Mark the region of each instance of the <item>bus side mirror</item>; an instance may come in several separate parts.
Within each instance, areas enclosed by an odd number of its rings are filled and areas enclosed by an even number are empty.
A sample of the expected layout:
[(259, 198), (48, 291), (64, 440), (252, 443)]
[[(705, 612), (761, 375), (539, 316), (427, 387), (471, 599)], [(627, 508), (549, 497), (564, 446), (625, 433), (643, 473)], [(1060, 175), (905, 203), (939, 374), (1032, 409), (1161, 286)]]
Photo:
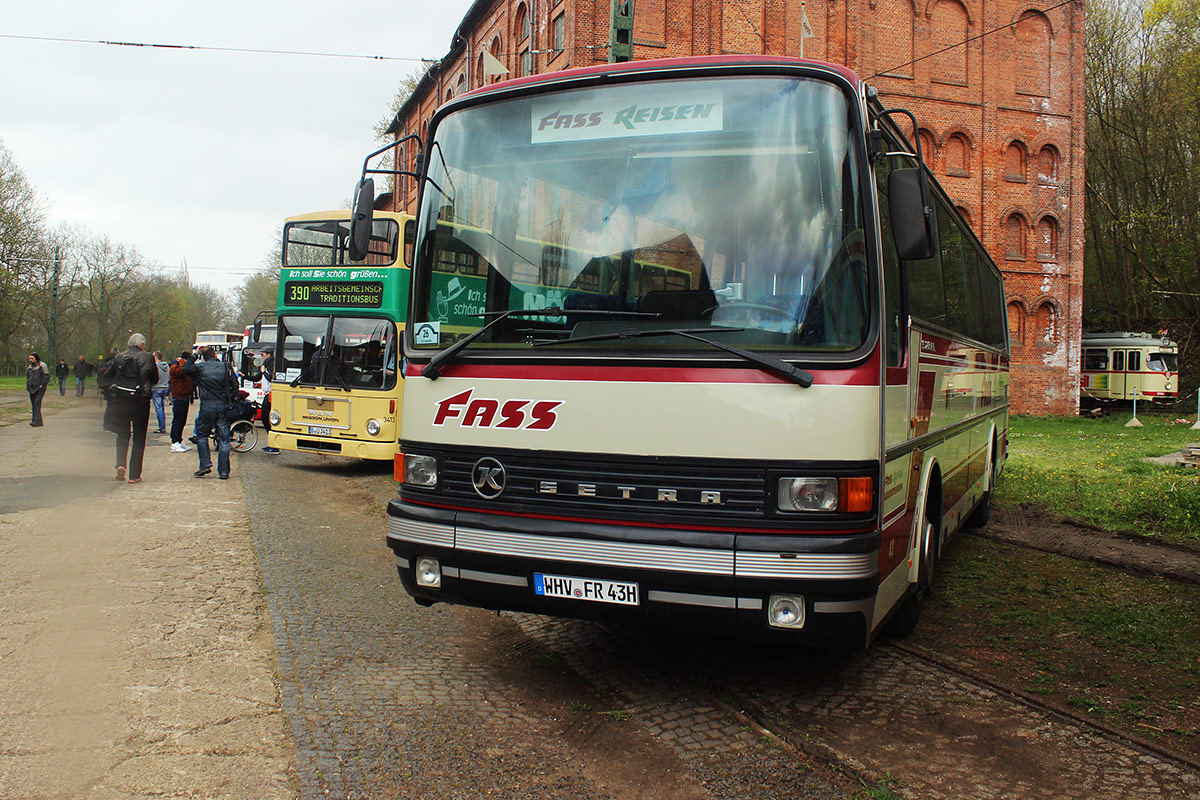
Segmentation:
[(351, 218), (348, 248), (349, 258), (354, 261), (364, 261), (368, 252), (373, 219), (373, 211), (375, 194), (374, 189), (374, 181), (370, 178), (363, 178), (356, 184)]
[(262, 324), (261, 319), (256, 319), (253, 326), (253, 338), (254, 342), (259, 342), (261, 339)]
[(922, 260), (933, 257), (936, 238), (936, 220), (933, 209), (927, 199), (928, 195), (925, 176), (920, 168), (893, 169), (888, 176), (888, 196), (894, 242), (899, 258), (906, 260)]

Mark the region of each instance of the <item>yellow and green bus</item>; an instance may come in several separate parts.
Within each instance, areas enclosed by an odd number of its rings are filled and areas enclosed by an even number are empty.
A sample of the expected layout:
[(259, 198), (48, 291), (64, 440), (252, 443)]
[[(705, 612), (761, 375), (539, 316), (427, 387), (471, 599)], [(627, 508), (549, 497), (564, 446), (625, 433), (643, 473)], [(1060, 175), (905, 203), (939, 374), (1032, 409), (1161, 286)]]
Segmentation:
[(362, 260), (351, 259), (349, 251), (350, 210), (311, 213), (288, 218), (283, 228), (276, 350), (271, 378), (270, 445), (281, 449), (377, 460), (392, 460), (396, 447), (403, 380), (399, 339), (405, 324), (409, 290), (411, 254), (405, 243), (411, 241), (412, 217), (380, 211), (375, 214), (366, 255)]

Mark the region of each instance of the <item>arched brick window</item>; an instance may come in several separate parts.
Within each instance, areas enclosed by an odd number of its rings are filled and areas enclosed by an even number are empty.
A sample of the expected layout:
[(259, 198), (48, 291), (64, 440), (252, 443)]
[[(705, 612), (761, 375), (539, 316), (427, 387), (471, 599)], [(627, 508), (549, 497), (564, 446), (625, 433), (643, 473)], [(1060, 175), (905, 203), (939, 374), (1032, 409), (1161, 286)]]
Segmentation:
[(964, 221), (965, 221), (969, 227), (972, 223), (970, 211), (965, 207), (961, 205), (954, 206)]
[(1051, 184), (1058, 184), (1058, 170), (1059, 154), (1057, 148), (1051, 145), (1046, 145), (1040, 151), (1038, 157), (1038, 179), (1040, 183)]
[(1058, 249), (1059, 229), (1057, 220), (1048, 215), (1039, 220), (1035, 233), (1036, 256), (1040, 260), (1057, 260)]
[(1008, 216), (1004, 223), (1005, 257), (1009, 260), (1025, 260), (1026, 254), (1025, 231), (1027, 226), (1024, 217), (1019, 213), (1014, 212)]
[(945, 147), (945, 171), (948, 176), (970, 177), (970, 145), (965, 135), (961, 133), (957, 133), (950, 136)]
[(514, 18), (512, 35), (517, 44), (526, 41), (529, 37), (529, 20), (528, 11), (526, 5), (522, 3), (517, 8)]
[(940, 0), (933, 9), (930, 18), (930, 45), (933, 56), (931, 60), (931, 78), (934, 82), (958, 85), (967, 85), (967, 48), (965, 42), (969, 36), (968, 14), (964, 6), (956, 0)]
[(1026, 317), (1026, 311), (1024, 305), (1018, 301), (1013, 300), (1007, 304), (1007, 313), (1009, 329), (1010, 342), (1016, 344), (1025, 344)]
[(1005, 180), (1012, 182), (1025, 182), (1027, 178), (1027, 167), (1028, 153), (1024, 144), (1018, 141), (1014, 141), (1007, 146), (1005, 154)]
[(1014, 27), (1015, 51), (1020, 54), (1020, 58), (1016, 59), (1015, 90), (1017, 94), (1022, 94), (1048, 97), (1050, 90), (1050, 65), (1052, 30), (1050, 23), (1046, 16), (1036, 10), (1026, 10), (1021, 16)]
[(920, 141), (922, 156), (926, 165), (932, 169), (936, 163), (936, 155), (935, 140), (933, 135), (930, 131), (923, 129), (919, 129), (918, 134)]
[(1035, 316), (1035, 328), (1036, 344), (1053, 344), (1057, 338), (1058, 316), (1058, 309), (1052, 301), (1048, 300), (1043, 302), (1038, 306)]

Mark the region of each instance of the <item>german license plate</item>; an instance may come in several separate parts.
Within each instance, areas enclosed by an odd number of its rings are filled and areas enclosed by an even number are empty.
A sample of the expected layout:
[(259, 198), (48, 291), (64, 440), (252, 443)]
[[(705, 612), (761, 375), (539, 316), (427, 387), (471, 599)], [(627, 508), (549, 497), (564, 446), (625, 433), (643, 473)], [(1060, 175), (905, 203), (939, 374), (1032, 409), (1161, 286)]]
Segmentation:
[(317, 435), (328, 436), (332, 435), (332, 427), (314, 426), (309, 426), (308, 431), (309, 435)]
[(534, 573), (534, 583), (535, 593), (542, 596), (631, 605), (638, 605), (638, 583), (624, 582)]

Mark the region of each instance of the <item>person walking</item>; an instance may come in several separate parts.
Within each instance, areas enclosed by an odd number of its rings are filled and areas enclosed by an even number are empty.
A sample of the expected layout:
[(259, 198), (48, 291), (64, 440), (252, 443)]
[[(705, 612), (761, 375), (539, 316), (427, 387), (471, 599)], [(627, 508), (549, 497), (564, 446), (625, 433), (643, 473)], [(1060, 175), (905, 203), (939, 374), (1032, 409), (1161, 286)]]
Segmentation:
[(30, 397), (32, 415), (30, 427), (43, 427), (41, 408), (44, 395), (51, 378), (49, 369), (45, 363), (41, 361), (37, 353), (29, 353), (28, 358), (28, 364), (26, 371), (27, 390)]
[(67, 379), (70, 375), (71, 370), (70, 366), (66, 364), (64, 360), (60, 358), (55, 368), (55, 375), (58, 381), (60, 396), (65, 396), (65, 389)]
[(135, 484), (141, 482), (141, 476), (152, 389), (157, 380), (157, 371), (153, 355), (145, 352), (146, 339), (142, 333), (134, 333), (129, 338), (127, 351), (112, 358), (114, 367), (111, 388), (112, 423), (116, 437), (116, 480)]
[(183, 369), (184, 374), (191, 378), (198, 391), (200, 403), (195, 425), (195, 438), (199, 459), (199, 469), (194, 473), (194, 477), (200, 478), (212, 472), (212, 463), (209, 441), (212, 432), (216, 430), (218, 442), (218, 477), (223, 480), (228, 479), (230, 472), (230, 423), (227, 410), (234, 390), (230, 367), (218, 359), (213, 346), (204, 346), (200, 352), (204, 361), (198, 362), (195, 355), (189, 358)]
[(76, 393), (78, 397), (83, 397), (85, 393), (86, 383), (87, 378), (91, 375), (94, 368), (89, 362), (87, 362), (84, 355), (79, 355), (76, 363), (73, 369), (76, 380)]
[(97, 383), (98, 391), (105, 401), (102, 424), (102, 429), (107, 432), (114, 433), (112, 417), (113, 411), (111, 389), (113, 381), (114, 367), (114, 360), (118, 353), (115, 346), (108, 355), (97, 367)]
[(169, 365), (169, 390), (172, 407), (172, 420), (170, 434), (171, 445), (170, 450), (175, 453), (187, 452), (190, 448), (182, 441), (182, 435), (187, 419), (194, 389), (192, 381), (183, 371), (183, 367), (186, 363), (189, 354), (185, 351)]
[(158, 426), (154, 433), (163, 434), (167, 433), (165, 426), (165, 399), (169, 393), (170, 383), (169, 365), (163, 361), (163, 355), (161, 351), (153, 351), (157, 373), (157, 380), (152, 390), (152, 403), (157, 419)]

